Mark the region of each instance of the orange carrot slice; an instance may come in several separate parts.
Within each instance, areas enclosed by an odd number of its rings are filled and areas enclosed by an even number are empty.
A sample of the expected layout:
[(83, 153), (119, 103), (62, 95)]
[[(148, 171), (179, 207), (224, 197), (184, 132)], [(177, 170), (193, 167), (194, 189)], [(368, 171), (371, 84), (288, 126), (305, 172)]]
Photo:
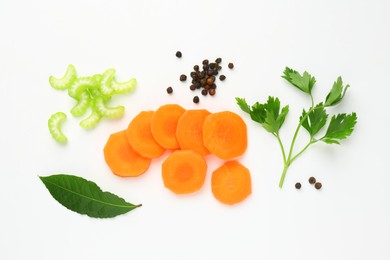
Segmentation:
[(200, 189), (203, 185), (205, 180), (207, 169), (207, 165), (203, 157), (199, 154), (193, 151), (189, 150), (177, 150), (167, 157), (167, 158), (162, 165), (162, 176), (165, 187), (169, 189), (173, 192), (177, 194), (187, 194), (192, 193)]
[(203, 124), (206, 117), (211, 114), (208, 110), (202, 109), (197, 110), (188, 110), (183, 113), (178, 122), (176, 132), (176, 136), (181, 149), (184, 150), (192, 150), (197, 152), (204, 156), (205, 156), (211, 153), (207, 149), (203, 144)]
[(247, 147), (247, 128), (245, 123), (239, 115), (229, 111), (223, 111), (221, 112), (213, 113), (206, 117), (203, 126), (203, 143), (210, 152), (220, 158), (226, 160), (230, 160), (243, 154)]
[(145, 172), (150, 166), (151, 160), (141, 156), (132, 148), (128, 142), (125, 130), (115, 133), (111, 134), (104, 148), (104, 154), (105, 160), (107, 164), (113, 173), (119, 176), (124, 177), (133, 177), (138, 176)]
[(151, 124), (151, 128), (152, 134), (157, 143), (162, 147), (166, 149), (179, 149), (180, 147), (176, 137), (176, 129), (178, 121), (181, 116), (186, 110), (180, 106), (176, 104), (168, 104), (162, 106), (157, 109), (152, 119)]
[(213, 172), (212, 177), (212, 192), (215, 198), (222, 203), (232, 205), (240, 202), (247, 198), (251, 193), (251, 179), (249, 170), (237, 161), (227, 161), (220, 167)]
[(164, 149), (155, 141), (151, 132), (151, 123), (152, 117), (155, 112), (153, 111), (142, 111), (135, 117), (133, 119), (130, 123), (126, 131), (127, 137), (130, 144), (136, 152), (137, 152), (142, 156), (152, 159), (160, 156), (164, 153)]

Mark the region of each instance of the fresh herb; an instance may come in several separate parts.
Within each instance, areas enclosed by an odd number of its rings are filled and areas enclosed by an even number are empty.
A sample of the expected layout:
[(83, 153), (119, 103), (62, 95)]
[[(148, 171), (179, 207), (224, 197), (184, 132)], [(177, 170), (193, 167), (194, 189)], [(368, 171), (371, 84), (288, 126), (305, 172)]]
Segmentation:
[[(252, 120), (262, 125), (266, 130), (276, 137), (282, 152), (284, 167), (278, 187), (282, 188), (287, 171), (290, 165), (304, 152), (312, 145), (320, 141), (330, 144), (339, 144), (341, 140), (346, 138), (352, 134), (355, 125), (357, 121), (357, 117), (356, 113), (346, 114), (344, 113), (332, 116), (326, 132), (322, 137), (317, 138), (317, 135), (326, 124), (328, 119), (328, 115), (325, 108), (334, 106), (342, 101), (349, 86), (349, 85), (344, 86), (342, 78), (338, 76), (324, 102), (321, 102), (315, 105), (312, 90), (316, 82), (315, 78), (305, 71), (302, 75), (298, 72), (290, 68), (286, 67), (282, 77), (294, 86), (303, 92), (309, 95), (311, 102), (311, 106), (306, 112), (305, 108), (300, 116), (298, 125), (293, 136), (288, 153), (280, 137), (279, 131), (282, 126), (289, 111), (289, 105), (281, 108), (279, 99), (270, 96), (267, 102), (262, 104), (258, 102), (251, 106), (248, 105), (245, 99), (241, 98), (236, 98), (237, 103), (243, 111), (249, 114)], [(295, 142), (301, 127), (305, 128), (310, 136), (309, 142), (302, 150), (295, 154), (293, 154)]]
[(127, 202), (122, 198), (118, 197), (118, 196), (108, 192), (103, 192), (95, 183), (79, 177), (71, 175), (59, 174), (43, 177), (39, 177), (54, 198), (61, 204), (70, 210), (78, 213), (87, 215), (94, 218), (111, 218), (128, 212), (136, 208), (142, 205), (135, 205)]

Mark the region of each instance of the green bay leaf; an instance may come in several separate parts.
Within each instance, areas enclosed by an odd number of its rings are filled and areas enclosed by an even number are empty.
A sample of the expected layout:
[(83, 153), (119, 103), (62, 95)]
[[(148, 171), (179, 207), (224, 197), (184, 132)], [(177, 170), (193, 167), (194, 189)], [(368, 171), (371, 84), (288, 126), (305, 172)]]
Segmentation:
[(39, 177), (51, 194), (58, 202), (68, 209), (81, 214), (87, 215), (94, 218), (111, 218), (128, 212), (142, 205), (135, 205), (125, 201), (123, 198), (109, 192), (103, 192), (100, 187), (93, 182), (77, 176), (64, 174), (56, 174), (58, 175), (44, 176), (46, 177), (39, 176)]

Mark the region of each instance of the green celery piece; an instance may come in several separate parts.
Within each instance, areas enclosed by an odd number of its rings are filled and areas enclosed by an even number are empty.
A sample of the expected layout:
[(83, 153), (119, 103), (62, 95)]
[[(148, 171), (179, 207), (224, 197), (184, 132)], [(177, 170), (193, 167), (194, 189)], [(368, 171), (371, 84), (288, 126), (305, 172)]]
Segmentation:
[(62, 112), (57, 112), (52, 115), (51, 116), (48, 121), (48, 126), (50, 133), (55, 140), (60, 143), (65, 143), (67, 142), (67, 138), (63, 133), (60, 128), (60, 124), (65, 120), (67, 116)]
[[(326, 98), (325, 105), (326, 106), (333, 106), (341, 102), (341, 101), (345, 95), (346, 92), (349, 87), (349, 85), (343, 86), (342, 78), (340, 77), (338, 77), (337, 81), (335, 81), (331, 90), (327, 96)], [(344, 92), (343, 90), (344, 88)]]
[(116, 70), (112, 68), (108, 69), (102, 74), (102, 76), (101, 83), (99, 88), (102, 93), (107, 96), (111, 96), (113, 92), (113, 89), (111, 88), (112, 82), (115, 76)]
[(89, 116), (81, 121), (80, 122), (80, 126), (83, 128), (89, 129), (95, 127), (102, 117), (97, 111), (97, 110), (93, 101), (91, 107), (91, 112)]
[(93, 182), (77, 176), (61, 174), (42, 177), (42, 176), (39, 177), (50, 193), (52, 197), (69, 210), (94, 218), (112, 218), (122, 214), (124, 214), (141, 206), (142, 205), (135, 205), (125, 201), (123, 198), (109, 192), (103, 192), (100, 187)]
[(325, 109), (324, 110), (324, 105), (320, 102), (314, 109), (309, 112), (309, 115), (304, 109), (300, 119), (301, 123), (302, 121), (302, 126), (307, 130), (312, 138), (323, 128), (326, 123), (328, 116)]
[(95, 106), (96, 110), (102, 117), (109, 118), (118, 118), (124, 115), (125, 110), (124, 106), (111, 107), (107, 107), (102, 97), (97, 97), (95, 101)]
[(340, 144), (339, 141), (340, 140), (344, 139), (351, 135), (354, 129), (355, 124), (357, 123), (357, 116), (355, 112), (352, 113), (348, 115), (344, 113), (336, 115), (332, 117), (326, 133), (320, 140), (326, 142), (324, 143), (333, 144)]
[(116, 94), (122, 94), (131, 93), (136, 87), (137, 82), (135, 78), (133, 78), (125, 82), (119, 82), (114, 78), (112, 82), (111, 88), (113, 89), (113, 93)]
[(68, 66), (64, 76), (61, 78), (57, 78), (53, 76), (50, 76), (49, 78), (49, 82), (52, 87), (57, 90), (64, 90), (69, 88), (77, 78), (77, 73), (75, 68), (72, 64), (68, 65)]
[(79, 99), (81, 95), (84, 91), (88, 89), (88, 90), (95, 89), (99, 88), (99, 82), (93, 77), (79, 77), (79, 78), (75, 80), (74, 84), (73, 84), (69, 87), (68, 92), (69, 96), (76, 99)]
[(78, 99), (77, 103), (71, 110), (71, 114), (76, 117), (79, 117), (85, 114), (88, 109), (91, 105), (91, 99), (89, 94), (86, 89), (86, 91), (82, 92), (79, 99)]
[(285, 74), (281, 77), (283, 78), (302, 91), (311, 95), (312, 88), (314, 87), (315, 83), (316, 82), (315, 77), (311, 76), (309, 73), (305, 71), (302, 76), (299, 72), (298, 72), (288, 67), (286, 67), (284, 73)]

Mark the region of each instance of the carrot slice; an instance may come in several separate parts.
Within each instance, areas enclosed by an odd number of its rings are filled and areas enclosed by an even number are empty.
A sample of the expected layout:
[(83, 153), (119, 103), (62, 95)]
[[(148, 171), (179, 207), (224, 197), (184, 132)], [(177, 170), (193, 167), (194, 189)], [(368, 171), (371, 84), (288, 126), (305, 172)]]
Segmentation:
[(180, 106), (176, 104), (166, 104), (168, 105), (163, 105), (157, 109), (152, 119), (151, 126), (151, 130), (154, 138), (160, 146), (166, 149), (179, 149), (180, 147), (176, 137), (176, 130), (177, 124), (179, 119), (186, 110)]
[(164, 153), (164, 149), (157, 143), (153, 137), (151, 130), (151, 123), (152, 117), (155, 112), (153, 111), (142, 111), (135, 117), (133, 119), (130, 123), (126, 131), (127, 137), (130, 144), (136, 152), (137, 152), (142, 156), (152, 159), (160, 156)]
[(138, 176), (145, 172), (150, 166), (151, 160), (140, 155), (131, 147), (127, 140), (126, 131), (121, 131), (110, 135), (110, 136), (104, 148), (104, 154), (105, 160), (107, 164), (113, 173), (119, 176), (124, 177), (133, 177)]
[(176, 136), (180, 146), (181, 150), (192, 150), (197, 152), (204, 156), (211, 154), (204, 145), (203, 142), (203, 124), (206, 117), (211, 114), (208, 110), (202, 109), (197, 110), (188, 110), (183, 113), (178, 122), (176, 132)]
[(239, 115), (229, 111), (223, 111), (221, 112), (213, 113), (206, 117), (203, 126), (203, 143), (210, 152), (220, 158), (226, 160), (230, 160), (243, 154), (247, 147), (247, 128), (245, 123)]
[(242, 201), (248, 197), (251, 193), (251, 179), (249, 170), (243, 165), (236, 161), (227, 161), (220, 167), (213, 172), (211, 181), (212, 185), (212, 192), (215, 198), (221, 202), (225, 204), (233, 205)]
[(199, 154), (193, 151), (189, 150), (177, 150), (167, 157), (167, 158), (162, 165), (162, 176), (165, 187), (169, 189), (173, 192), (177, 194), (185, 194), (192, 193), (200, 189), (203, 185), (205, 180), (207, 169), (207, 165), (203, 157)]

